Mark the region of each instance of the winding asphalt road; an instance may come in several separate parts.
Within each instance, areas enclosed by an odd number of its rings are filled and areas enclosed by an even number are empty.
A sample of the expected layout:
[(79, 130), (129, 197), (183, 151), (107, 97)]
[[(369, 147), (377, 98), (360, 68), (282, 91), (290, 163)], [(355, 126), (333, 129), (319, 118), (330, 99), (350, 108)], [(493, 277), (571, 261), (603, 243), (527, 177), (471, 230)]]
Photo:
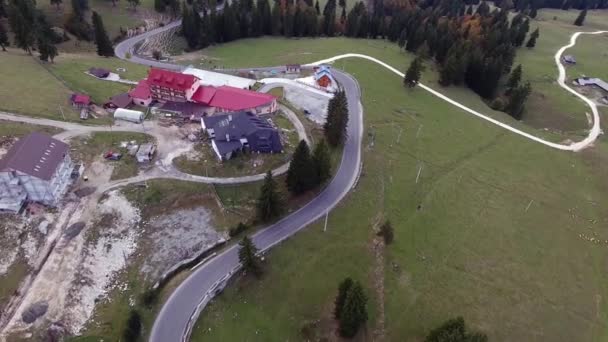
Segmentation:
[[(253, 240), (261, 251), (265, 251), (289, 237), (321, 217), (338, 204), (355, 184), (360, 173), (361, 161), (361, 145), (363, 129), (363, 115), (360, 100), (360, 90), (356, 81), (348, 75), (334, 68), (335, 78), (342, 84), (347, 94), (350, 118), (348, 128), (348, 138), (346, 142), (340, 166), (331, 182), (323, 192), (304, 207), (275, 224), (260, 231), (253, 236)], [(232, 246), (195, 270), (172, 294), (164, 304), (154, 323), (150, 336), (151, 342), (167, 342), (188, 341), (193, 326), (201, 311), (213, 296), (240, 267), (237, 254), (237, 246)], [(575, 44), (576, 39), (582, 32), (573, 34), (569, 45), (565, 46), (554, 55), (559, 72), (558, 82), (560, 86), (581, 98), (590, 106), (594, 114), (594, 124), (587, 137), (583, 141), (569, 145), (557, 144), (519, 130), (473, 110), (426, 86), (421, 84), (421, 88), (446, 101), (472, 114), (526, 138), (557, 149), (577, 151), (591, 144), (600, 135), (598, 111), (592, 101), (577, 93), (565, 84), (565, 72), (559, 60), (564, 51)], [(130, 61), (146, 65), (176, 70), (181, 70), (181, 66), (147, 59), (136, 56), (134, 48), (142, 40), (169, 29), (179, 26), (182, 21), (177, 21), (168, 25), (128, 39), (117, 45), (115, 52), (119, 58), (126, 59), (127, 53), (131, 55)], [(318, 62), (313, 64), (330, 63), (338, 59), (354, 57), (366, 59), (381, 65), (403, 78), (403, 73), (382, 61), (369, 56), (357, 54), (346, 54)], [(597, 34), (604, 32), (593, 32)]]

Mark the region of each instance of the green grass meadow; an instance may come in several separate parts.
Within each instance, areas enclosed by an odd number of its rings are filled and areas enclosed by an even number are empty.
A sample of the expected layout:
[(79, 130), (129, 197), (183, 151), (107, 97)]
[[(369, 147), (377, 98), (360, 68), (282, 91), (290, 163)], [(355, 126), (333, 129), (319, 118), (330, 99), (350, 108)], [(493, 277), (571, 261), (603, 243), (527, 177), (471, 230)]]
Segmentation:
[[(323, 232), (323, 222), (318, 222), (271, 251), (267, 257), (267, 272), (261, 281), (239, 277), (203, 313), (194, 331), (192, 341), (244, 340), (258, 341), (335, 339), (335, 324), (330, 318), (339, 281), (348, 275), (363, 282), (369, 297), (370, 320), (358, 340), (421, 341), (429, 330), (450, 317), (462, 315), (470, 326), (486, 333), (491, 341), (605, 341), (608, 337), (607, 278), (606, 274), (608, 209), (601, 204), (608, 200), (608, 180), (605, 176), (608, 146), (601, 138), (593, 147), (579, 153), (557, 151), (515, 135), (461, 111), (419, 89), (405, 90), (399, 78), (377, 65), (362, 60), (349, 60), (335, 64), (353, 74), (362, 86), (365, 127), (363, 174), (356, 188), (330, 213), (327, 232)], [(258, 51), (264, 56), (238, 54), (251, 43), (244, 41), (209, 50), (232, 66), (286, 63), (285, 51), (289, 51), (291, 61), (306, 62), (337, 54), (350, 42), (340, 38), (325, 47), (322, 39), (306, 44), (262, 38)], [(519, 57), (526, 71), (556, 75), (552, 54), (568, 41), (570, 28), (546, 47), (539, 46), (549, 59), (533, 57), (534, 50)], [(356, 52), (369, 51), (403, 71), (409, 59), (385, 42), (360, 42)], [(374, 252), (375, 225), (387, 217), (395, 227), (395, 241), (379, 254)], [(573, 114), (573, 121), (552, 132), (536, 133), (562, 141), (571, 136), (559, 132), (583, 133), (585, 125), (573, 126), (580, 119)], [(552, 111), (544, 108), (539, 119), (551, 122)], [(451, 96), (469, 96), (462, 89), (455, 93), (449, 88), (444, 92)], [(545, 85), (546, 96), (560, 97), (565, 93), (549, 92), (550, 84)], [(429, 69), (422, 82), (434, 80)], [(468, 104), (484, 105), (477, 99), (468, 99)], [(577, 113), (586, 122), (583, 106)], [(549, 33), (541, 29), (540, 43)], [(264, 49), (274, 43), (275, 50)]]

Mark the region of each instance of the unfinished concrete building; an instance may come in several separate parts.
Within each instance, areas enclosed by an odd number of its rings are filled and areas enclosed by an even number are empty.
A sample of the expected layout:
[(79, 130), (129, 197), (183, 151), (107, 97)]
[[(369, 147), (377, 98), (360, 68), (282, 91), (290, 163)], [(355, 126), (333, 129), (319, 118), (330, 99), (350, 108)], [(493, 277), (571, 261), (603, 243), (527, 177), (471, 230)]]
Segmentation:
[(0, 162), (0, 210), (13, 211), (19, 211), (27, 201), (35, 202), (54, 207), (65, 193), (70, 182), (73, 165), (68, 152), (70, 146), (42, 133), (34, 132), (16, 142)]

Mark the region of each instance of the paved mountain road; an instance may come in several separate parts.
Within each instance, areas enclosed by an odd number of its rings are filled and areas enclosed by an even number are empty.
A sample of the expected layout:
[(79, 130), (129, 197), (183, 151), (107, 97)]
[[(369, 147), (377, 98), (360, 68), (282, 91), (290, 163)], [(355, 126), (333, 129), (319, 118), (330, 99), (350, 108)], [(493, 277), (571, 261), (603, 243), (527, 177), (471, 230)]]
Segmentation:
[[(363, 115), (360, 100), (360, 90), (356, 81), (346, 74), (334, 69), (335, 76), (345, 89), (347, 94), (350, 117), (348, 128), (348, 138), (346, 142), (340, 166), (331, 182), (323, 192), (304, 207), (275, 224), (260, 231), (254, 235), (253, 240), (260, 249), (264, 251), (279, 243), (321, 217), (339, 203), (354, 185), (360, 173), (361, 161), (361, 145), (363, 129)], [(164, 304), (155, 321), (150, 336), (151, 342), (175, 342), (188, 340), (193, 326), (199, 314), (218, 288), (222, 286), (239, 267), (237, 255), (237, 246), (232, 246), (198, 268), (175, 290)], [(421, 84), (421, 88), (465, 111), (533, 141), (562, 150), (577, 151), (591, 144), (600, 133), (597, 109), (590, 100), (579, 94), (576, 95), (590, 105), (594, 114), (594, 124), (587, 138), (580, 142), (569, 145), (556, 144), (517, 129), (471, 109), (428, 87)], [(177, 70), (183, 67), (137, 57), (134, 53), (134, 46), (143, 39), (179, 25), (180, 20), (166, 26), (123, 41), (116, 48), (116, 55), (124, 59), (128, 51), (132, 56), (130, 60), (136, 63)], [(379, 64), (403, 78), (403, 73), (383, 62), (370, 56), (355, 54), (345, 54), (312, 64), (329, 63), (339, 59), (352, 57), (363, 58)], [(560, 56), (568, 47), (573, 46), (578, 36), (584, 33), (578, 32), (572, 36), (570, 45), (564, 47), (556, 53), (555, 58), (559, 71), (558, 83), (567, 90), (576, 93), (565, 84), (565, 72), (559, 60)], [(603, 33), (598, 31), (590, 34)]]

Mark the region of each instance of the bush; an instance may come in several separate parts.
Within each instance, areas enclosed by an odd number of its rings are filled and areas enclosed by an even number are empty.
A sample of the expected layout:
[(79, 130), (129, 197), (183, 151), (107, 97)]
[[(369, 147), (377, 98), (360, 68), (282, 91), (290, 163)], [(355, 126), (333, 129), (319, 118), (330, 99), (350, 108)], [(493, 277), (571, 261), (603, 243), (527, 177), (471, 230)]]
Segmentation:
[(158, 61), (159, 60), (162, 58), (162, 53), (158, 50), (154, 49), (156, 50), (153, 50), (152, 55), (154, 59)]
[(127, 52), (125, 56), (126, 59), (131, 59), (132, 55), (130, 52)]
[(241, 222), (235, 227), (230, 229), (229, 231), (229, 235), (230, 237), (234, 237), (245, 231), (249, 229), (249, 226), (245, 224), (242, 222)]
[(503, 99), (501, 97), (497, 97), (490, 103), (490, 107), (495, 110), (499, 111), (503, 111), (505, 107), (505, 103)]
[(141, 324), (141, 317), (136, 310), (131, 310), (125, 329), (123, 332), (123, 337), (125, 342), (136, 342), (141, 334), (142, 325)]
[(394, 231), (390, 221), (387, 220), (380, 228), (380, 230), (377, 234), (378, 236), (382, 236), (384, 240), (385, 245), (387, 245), (391, 244), (394, 239)]
[(142, 298), (141, 299), (145, 307), (150, 308), (157, 302), (159, 293), (159, 288), (149, 288), (142, 294)]
[(70, 15), (65, 24), (65, 29), (76, 37), (80, 40), (91, 41), (93, 34), (93, 30), (90, 24), (86, 21), (76, 15)]

